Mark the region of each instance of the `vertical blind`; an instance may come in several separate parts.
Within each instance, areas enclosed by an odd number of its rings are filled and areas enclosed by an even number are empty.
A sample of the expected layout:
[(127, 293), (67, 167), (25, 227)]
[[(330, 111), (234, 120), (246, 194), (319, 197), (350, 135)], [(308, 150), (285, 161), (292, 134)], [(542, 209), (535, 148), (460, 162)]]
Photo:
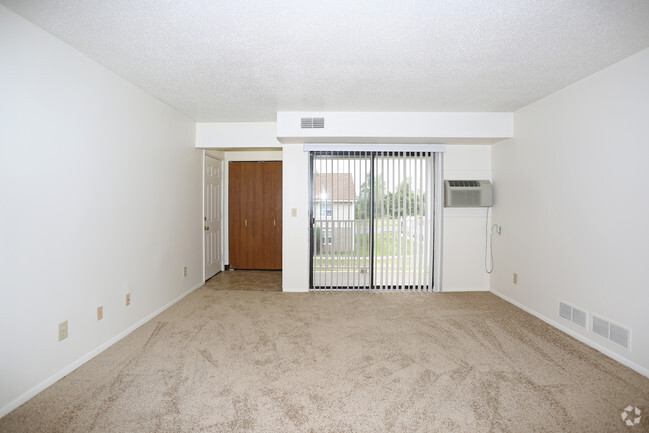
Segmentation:
[(310, 243), (311, 259), (310, 286), (312, 290), (405, 290), (424, 291), (439, 290), (439, 243), (438, 234), (441, 222), (441, 187), (441, 152), (354, 151), (310, 151), (311, 231)]

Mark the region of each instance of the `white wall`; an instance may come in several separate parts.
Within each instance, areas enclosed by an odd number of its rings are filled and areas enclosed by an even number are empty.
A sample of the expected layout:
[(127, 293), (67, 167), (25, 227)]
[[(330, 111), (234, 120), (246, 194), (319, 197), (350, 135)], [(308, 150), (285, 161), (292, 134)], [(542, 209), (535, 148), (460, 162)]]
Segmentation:
[[(284, 271), (283, 278), (285, 291), (308, 291), (309, 269), (308, 173), (308, 153), (303, 151), (303, 144), (284, 144), (284, 250), (283, 255)], [(442, 291), (489, 290), (489, 276), (484, 269), (485, 228), (486, 208), (456, 209), (444, 209), (444, 222), (442, 268)], [(444, 160), (444, 176), (448, 179), (491, 179), (491, 145), (448, 145)], [(291, 217), (290, 208), (297, 208), (297, 217)]]
[(276, 122), (216, 122), (212, 123), (196, 123), (196, 147), (203, 148), (277, 148), (281, 146), (276, 138)]
[[(486, 223), (488, 208), (445, 208), (443, 222), (442, 291), (489, 291), (489, 275), (485, 269), (484, 261), (485, 257)], [(491, 179), (491, 146), (485, 145), (448, 145), (444, 160), (444, 179), (450, 180), (467, 179)]]
[[(93, 62), (79, 52), (0, 6), (0, 256), (0, 327), (4, 330), (0, 363), (0, 417), (126, 333), (154, 313), (202, 283), (201, 152), (195, 148), (195, 123)], [(57, 342), (57, 324), (66, 319), (69, 323), (69, 338)], [(104, 306), (104, 320), (96, 321), (96, 307)], [(125, 307), (125, 293), (131, 292), (131, 306)], [(183, 278), (183, 266), (188, 266), (188, 276)]]
[[(494, 222), (502, 225), (502, 236), (494, 241), (495, 270), (490, 283), (493, 289), (532, 312), (548, 320), (649, 376), (649, 294), (646, 268), (649, 257), (649, 183), (646, 178), (649, 155), (649, 49), (645, 50), (520, 110), (515, 113), (515, 137), (493, 146)], [(628, 351), (558, 317), (559, 299), (632, 329), (632, 350)], [(512, 284), (512, 272), (519, 273), (519, 285)]]
[[(227, 161), (242, 160), (283, 160), (283, 291), (308, 291), (309, 269), (308, 178), (308, 153), (303, 151), (303, 144), (284, 144), (283, 152), (273, 151), (257, 151), (225, 152), (227, 170)], [(489, 277), (484, 269), (486, 208), (473, 208), (471, 209), (445, 209), (444, 225), (443, 290), (448, 291), (480, 290), (484, 291), (489, 290)], [(450, 145), (445, 156), (445, 177), (449, 179), (491, 179), (491, 147), (484, 145)], [(226, 170), (224, 234), (225, 263), (228, 263), (227, 208), (227, 172)], [(248, 142), (245, 147), (255, 147), (257, 142)], [(296, 208), (296, 216), (291, 215), (291, 208)]]
[[(284, 144), (284, 250), (283, 255), (284, 271), (283, 278), (285, 291), (308, 291), (309, 269), (308, 172), (308, 153), (303, 151), (303, 144)], [(442, 269), (442, 287), (443, 291), (489, 290), (489, 277), (484, 268), (485, 226), (486, 208), (473, 208), (471, 209), (445, 209), (444, 218)], [(491, 179), (491, 145), (448, 145), (444, 160), (444, 176), (449, 179)], [(291, 217), (290, 208), (297, 208), (297, 217)]]
[[(283, 290), (292, 292), (297, 291), (307, 291), (309, 286), (309, 200), (308, 175), (309, 163), (308, 152), (303, 152), (303, 144), (285, 144), (283, 148), (283, 273)], [(292, 216), (291, 209), (296, 209), (296, 216)]]

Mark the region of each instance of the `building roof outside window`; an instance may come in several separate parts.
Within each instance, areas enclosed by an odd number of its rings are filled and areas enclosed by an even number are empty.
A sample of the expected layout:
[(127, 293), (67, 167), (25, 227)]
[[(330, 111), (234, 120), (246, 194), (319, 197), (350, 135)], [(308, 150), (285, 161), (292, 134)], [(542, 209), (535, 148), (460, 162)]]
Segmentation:
[(313, 180), (313, 193), (314, 201), (345, 202), (356, 200), (355, 187), (353, 177), (351, 173), (329, 173), (325, 174), (315, 173)]

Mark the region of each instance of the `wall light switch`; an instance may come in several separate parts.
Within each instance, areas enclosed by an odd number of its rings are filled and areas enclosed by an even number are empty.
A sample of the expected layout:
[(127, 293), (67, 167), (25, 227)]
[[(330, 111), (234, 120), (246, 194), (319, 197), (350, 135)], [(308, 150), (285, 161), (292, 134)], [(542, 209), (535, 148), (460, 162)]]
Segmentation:
[(102, 320), (103, 318), (103, 306), (99, 306), (98, 308), (97, 306), (97, 320)]
[(60, 341), (68, 337), (68, 322), (67, 320), (58, 324), (58, 341)]
[(516, 284), (518, 283), (518, 275), (517, 273), (513, 273), (513, 283)]
[(292, 217), (296, 217), (297, 215), (297, 208), (291, 208), (291, 215)]
[(187, 267), (186, 265), (183, 269), (184, 277), (187, 277), (188, 273), (187, 272)]
[(125, 305), (128, 306), (129, 306), (131, 301), (130, 297), (130, 293), (128, 293), (127, 295), (126, 293), (125, 300)]

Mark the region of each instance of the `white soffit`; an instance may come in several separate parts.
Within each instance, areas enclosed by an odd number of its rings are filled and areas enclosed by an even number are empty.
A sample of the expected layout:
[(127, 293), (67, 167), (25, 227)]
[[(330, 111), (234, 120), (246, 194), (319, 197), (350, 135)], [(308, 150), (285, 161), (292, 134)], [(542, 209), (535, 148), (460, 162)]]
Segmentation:
[(201, 148), (277, 148), (281, 146), (276, 137), (276, 122), (215, 122), (211, 123), (196, 123), (196, 147)]
[[(513, 136), (513, 113), (382, 113), (368, 112), (364, 113), (342, 112), (277, 112), (277, 139), (282, 143), (370, 143), (433, 144), (491, 144)], [(304, 120), (318, 120), (319, 127), (310, 127)]]
[(276, 111), (512, 112), (649, 46), (649, 1), (645, 0), (473, 0), (469, 1), (443, 0), (338, 0), (315, 2), (292, 0), (195, 0), (184, 2), (161, 2), (157, 0), (0, 0), (3, 4), (131, 82), (199, 122), (240, 121), (274, 121)]

